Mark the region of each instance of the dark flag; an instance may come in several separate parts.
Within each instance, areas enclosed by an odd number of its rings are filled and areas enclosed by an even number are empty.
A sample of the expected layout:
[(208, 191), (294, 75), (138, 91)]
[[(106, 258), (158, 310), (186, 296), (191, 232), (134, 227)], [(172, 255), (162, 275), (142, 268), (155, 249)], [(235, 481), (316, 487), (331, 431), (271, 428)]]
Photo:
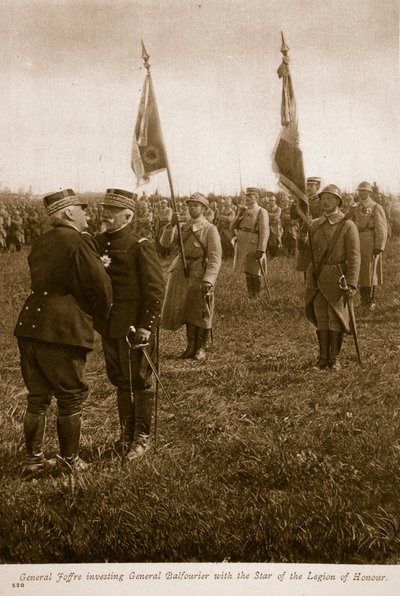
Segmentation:
[(273, 153), (274, 169), (278, 174), (280, 183), (287, 188), (298, 200), (298, 207), (303, 214), (307, 214), (308, 208), (308, 198), (306, 194), (306, 183), (304, 173), (302, 152), (299, 145), (299, 138), (296, 105), (291, 77), (289, 69), (289, 59), (288, 54), (289, 48), (286, 46), (282, 32), (282, 42), (281, 51), (283, 55), (282, 62), (277, 72), (283, 83), (282, 88), (281, 121), (282, 126), (278, 140)]
[[(139, 183), (148, 181), (148, 175), (167, 168), (167, 162), (165, 150), (162, 138), (160, 123), (155, 96), (153, 88), (151, 76), (148, 70), (145, 80), (138, 111), (132, 147), (131, 165)], [(149, 58), (142, 42), (142, 56), (146, 64)]]

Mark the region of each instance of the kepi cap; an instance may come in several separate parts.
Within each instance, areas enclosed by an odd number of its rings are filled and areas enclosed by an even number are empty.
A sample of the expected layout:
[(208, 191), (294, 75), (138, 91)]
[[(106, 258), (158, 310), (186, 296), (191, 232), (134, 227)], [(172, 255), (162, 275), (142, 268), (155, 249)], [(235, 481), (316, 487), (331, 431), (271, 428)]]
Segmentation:
[(245, 194), (248, 195), (257, 195), (258, 197), (259, 192), (258, 188), (254, 187), (247, 187), (246, 190)]
[(322, 194), (327, 193), (331, 194), (335, 196), (339, 199), (339, 203), (341, 206), (342, 202), (342, 197), (341, 193), (339, 189), (336, 185), (332, 184), (330, 184), (322, 189), (318, 194), (319, 195), (316, 196), (321, 197)]
[(205, 196), (201, 193), (197, 192), (194, 192), (187, 200), (186, 198), (186, 203), (193, 202), (197, 202), (208, 208), (209, 208), (209, 203)]
[(129, 209), (135, 211), (137, 194), (125, 190), (119, 189), (107, 189), (106, 192), (104, 201), (100, 203), (102, 206), (106, 206), (115, 207), (122, 209)]
[(66, 207), (77, 205), (87, 205), (87, 200), (80, 199), (75, 193), (72, 189), (64, 189), (51, 194), (47, 195), (43, 198), (43, 202), (47, 213), (49, 216)]
[(321, 183), (321, 178), (319, 177), (307, 177), (306, 182), (307, 183), (313, 184), (317, 184), (318, 186), (319, 187)]

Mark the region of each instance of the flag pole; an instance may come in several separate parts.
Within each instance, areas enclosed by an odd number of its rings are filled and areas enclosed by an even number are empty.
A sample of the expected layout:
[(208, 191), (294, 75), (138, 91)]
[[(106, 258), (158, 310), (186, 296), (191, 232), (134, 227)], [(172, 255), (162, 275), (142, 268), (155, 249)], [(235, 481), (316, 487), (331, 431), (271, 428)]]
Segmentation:
[[(163, 138), (159, 115), (157, 105), (155, 101), (154, 109), (155, 107), (155, 112), (158, 123), (162, 144), (164, 148), (164, 157), (171, 197), (172, 204), (174, 212), (178, 217), (178, 212), (175, 197), (172, 179), (167, 154), (165, 150), (165, 144)], [(189, 274), (185, 257), (183, 241), (181, 229), (178, 221), (177, 225), (178, 241), (178, 245), (181, 258), (182, 259), (183, 269), (185, 277), (189, 277)], [(150, 65), (149, 61), (150, 57), (145, 48), (143, 40), (141, 40), (142, 46), (142, 56), (149, 81), (155, 98), (155, 96), (150, 70)]]

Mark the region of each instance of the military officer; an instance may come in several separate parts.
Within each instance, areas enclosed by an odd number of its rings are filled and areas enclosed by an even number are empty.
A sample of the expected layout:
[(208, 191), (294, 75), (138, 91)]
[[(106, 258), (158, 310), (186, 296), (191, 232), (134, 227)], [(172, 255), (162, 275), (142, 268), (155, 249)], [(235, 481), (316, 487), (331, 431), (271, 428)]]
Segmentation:
[[(222, 252), (220, 236), (216, 226), (206, 219), (205, 214), (209, 207), (206, 197), (197, 191), (186, 201), (189, 209), (190, 219), (184, 223), (181, 229), (185, 259), (189, 275), (185, 277), (182, 259), (180, 254), (176, 256), (169, 269), (166, 294), (161, 317), (161, 328), (174, 331), (186, 325), (187, 345), (180, 358), (187, 359), (193, 358), (200, 361), (206, 358), (206, 345), (209, 333), (212, 326), (214, 307), (214, 288), (220, 268), (222, 259)], [(177, 242), (177, 232), (178, 218), (174, 215), (172, 221), (164, 229), (160, 242), (162, 246), (170, 247)]]
[(28, 404), (24, 419), (24, 430), (27, 454), (25, 470), (30, 473), (41, 471), (51, 463), (44, 456), (42, 449), (47, 410), (53, 395), (57, 401), (57, 430), (61, 457), (67, 464), (66, 469), (84, 470), (88, 465), (78, 455), (80, 436), (82, 407), (88, 388), (83, 376), (87, 353), (93, 348), (93, 329), (92, 318), (105, 319), (111, 306), (111, 284), (102, 264), (93, 239), (87, 232), (86, 202), (78, 198), (70, 188), (45, 196), (44, 203), (52, 228), (35, 241), (28, 259), (31, 279), (31, 292), (22, 309), (15, 330), (20, 353), (22, 374), (28, 391)]
[(382, 255), (386, 245), (388, 230), (385, 212), (382, 206), (375, 202), (372, 198), (373, 188), (368, 182), (365, 181), (360, 183), (357, 189), (357, 193), (359, 201), (352, 211), (352, 218), (356, 225), (360, 236), (361, 258), (361, 266), (359, 283), (360, 289), (361, 303), (365, 310), (373, 310), (375, 307), (374, 295), (375, 287), (382, 284), (383, 280), (383, 270)]
[(158, 325), (164, 293), (164, 280), (154, 242), (147, 237), (140, 238), (134, 234), (133, 223), (136, 195), (131, 192), (120, 189), (107, 189), (103, 203), (102, 220), (107, 230), (96, 238), (104, 265), (111, 280), (113, 292), (113, 304), (108, 320), (95, 320), (95, 329), (101, 334), (107, 372), (109, 380), (117, 389), (117, 403), (122, 436), (117, 443), (119, 448), (124, 451), (128, 460), (142, 456), (148, 448), (153, 404), (151, 369), (141, 349), (128, 350), (127, 337), (131, 325), (137, 330), (133, 338), (128, 338), (134, 344), (148, 344), (148, 352), (154, 361), (155, 341), (154, 333)]
[[(306, 272), (307, 269), (310, 262), (310, 258), (307, 246), (307, 240), (308, 226), (302, 219), (297, 231), (296, 254), (296, 270)], [(312, 219), (320, 217), (322, 213), (318, 192), (321, 184), (321, 178), (313, 176), (306, 179), (306, 192), (309, 203), (309, 217)], [(301, 219), (297, 209), (297, 200), (292, 204), (291, 213), (291, 219)]]
[[(345, 301), (356, 292), (360, 267), (360, 251), (358, 234), (356, 227), (352, 221), (347, 219), (339, 208), (342, 203), (341, 193), (337, 186), (332, 184), (325, 187), (319, 194), (321, 203), (322, 215), (318, 218), (314, 219), (309, 230), (308, 246), (310, 263), (307, 270), (305, 300), (305, 310), (307, 318), (316, 326), (319, 345), (319, 358), (315, 368), (322, 369), (330, 368), (337, 371), (340, 367), (339, 357), (344, 333), (350, 333), (350, 325), (349, 312)], [(339, 285), (339, 277), (345, 275), (349, 289), (345, 296)]]
[(261, 287), (261, 266), (266, 274), (266, 250), (270, 232), (268, 212), (258, 204), (259, 193), (257, 188), (251, 187), (247, 187), (245, 197), (245, 204), (240, 205), (236, 216), (232, 224), (232, 229), (236, 231), (236, 235), (235, 251), (233, 265), (233, 271), (238, 275), (245, 273), (246, 283), (248, 294), (250, 298), (255, 298), (259, 294)]
[(283, 229), (281, 219), (282, 211), (281, 207), (277, 204), (275, 196), (271, 193), (267, 193), (266, 205), (266, 209), (268, 212), (269, 219), (270, 233), (267, 247), (267, 251), (271, 257), (277, 256), (278, 252), (282, 245), (282, 239)]

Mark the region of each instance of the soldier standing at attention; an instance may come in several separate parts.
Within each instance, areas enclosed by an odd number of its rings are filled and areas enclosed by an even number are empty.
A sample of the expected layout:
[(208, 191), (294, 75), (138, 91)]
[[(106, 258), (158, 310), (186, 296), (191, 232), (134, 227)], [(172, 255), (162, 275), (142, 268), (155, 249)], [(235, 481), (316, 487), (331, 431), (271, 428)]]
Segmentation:
[[(193, 358), (200, 361), (207, 359), (205, 349), (209, 333), (212, 326), (214, 307), (214, 288), (221, 264), (222, 258), (221, 240), (216, 226), (208, 221), (205, 214), (209, 207), (206, 197), (200, 193), (196, 192), (186, 201), (189, 209), (190, 219), (181, 227), (185, 259), (189, 275), (185, 277), (182, 259), (180, 254), (176, 256), (169, 269), (166, 294), (161, 317), (161, 328), (168, 330), (175, 331), (186, 325), (187, 345), (184, 351), (179, 357), (183, 359)], [(161, 246), (170, 247), (177, 241), (177, 233), (178, 217), (174, 214), (171, 223), (166, 226), (160, 240)]]
[[(354, 294), (357, 286), (360, 267), (360, 253), (358, 233), (356, 227), (352, 221), (347, 219), (339, 208), (342, 203), (342, 197), (339, 189), (334, 185), (329, 185), (319, 193), (322, 213), (321, 217), (314, 219), (309, 230), (309, 258), (311, 262), (307, 270), (305, 300), (305, 310), (307, 318), (316, 326), (319, 345), (319, 359), (314, 368), (322, 370), (329, 367), (334, 370), (340, 369), (339, 357), (344, 333), (351, 333), (349, 313), (345, 299)], [(344, 296), (339, 284), (339, 279), (344, 274), (349, 288), (348, 296)]]
[(266, 273), (266, 256), (265, 252), (267, 247), (270, 232), (268, 212), (259, 205), (257, 201), (259, 194), (257, 188), (249, 187), (246, 191), (245, 199), (246, 203), (239, 206), (237, 215), (232, 223), (232, 229), (236, 230), (237, 236), (233, 266), (233, 271), (238, 275), (245, 273), (247, 290), (250, 298), (255, 298), (259, 294), (261, 287), (261, 267), (265, 268)]
[[(110, 381), (117, 389), (117, 401), (121, 432), (118, 447), (125, 453), (128, 460), (142, 456), (148, 448), (153, 404), (152, 371), (141, 349), (128, 350), (127, 337), (131, 325), (136, 329), (134, 344), (148, 344), (148, 352), (154, 361), (155, 341), (154, 332), (158, 325), (164, 293), (164, 280), (154, 242), (145, 237), (140, 238), (134, 234), (133, 222), (136, 195), (128, 191), (117, 189), (107, 189), (103, 204), (102, 220), (107, 230), (96, 238), (103, 263), (111, 280), (113, 293), (113, 304), (108, 320), (95, 320), (95, 328), (101, 335), (107, 373)], [(131, 366), (128, 362), (131, 355)]]
[(387, 239), (388, 232), (387, 221), (383, 207), (374, 201), (371, 197), (373, 190), (371, 185), (367, 182), (361, 182), (357, 189), (357, 193), (359, 200), (357, 205), (352, 211), (352, 218), (356, 225), (360, 236), (361, 262), (361, 266), (359, 283), (361, 299), (361, 303), (365, 310), (375, 310), (374, 291), (375, 287), (382, 284), (383, 280), (383, 271), (382, 254), (385, 248)]
[(102, 264), (92, 237), (87, 232), (86, 202), (79, 199), (70, 188), (44, 197), (44, 204), (53, 228), (35, 241), (28, 259), (31, 279), (31, 292), (22, 309), (15, 330), (20, 353), (22, 374), (28, 391), (28, 404), (24, 419), (24, 431), (27, 454), (25, 471), (29, 473), (39, 472), (54, 462), (45, 459), (42, 449), (47, 411), (53, 395), (57, 401), (57, 430), (61, 456), (71, 469), (83, 470), (88, 466), (78, 455), (80, 438), (82, 405), (89, 389), (83, 378), (86, 356), (93, 346), (93, 327), (92, 318), (105, 319), (111, 307), (111, 284)]

